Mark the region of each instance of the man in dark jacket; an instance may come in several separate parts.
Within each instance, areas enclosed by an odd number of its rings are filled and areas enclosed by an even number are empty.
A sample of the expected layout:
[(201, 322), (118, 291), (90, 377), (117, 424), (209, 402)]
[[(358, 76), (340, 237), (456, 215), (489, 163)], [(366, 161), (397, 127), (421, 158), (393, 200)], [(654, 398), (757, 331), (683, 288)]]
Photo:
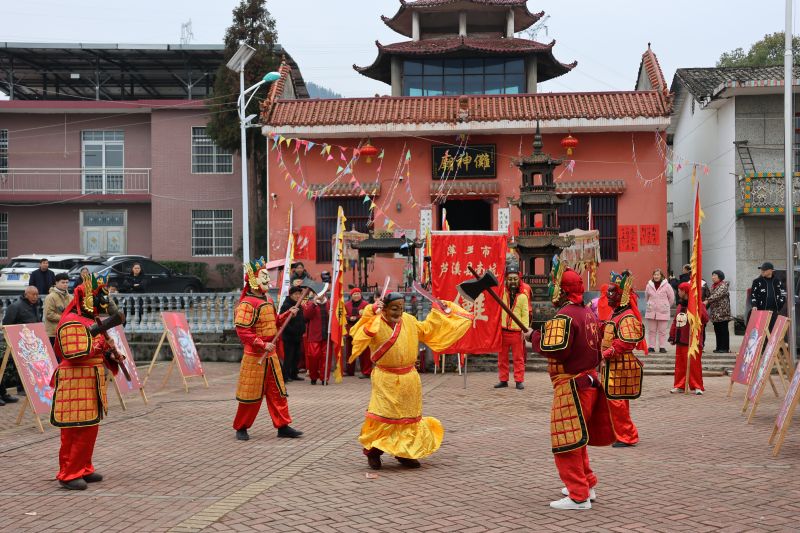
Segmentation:
[[(41, 307), (39, 299), (39, 292), (35, 286), (27, 286), (23, 295), (6, 309), (3, 319), (2, 324), (7, 325), (24, 324), (41, 322)], [(16, 386), (18, 392), (22, 391), (22, 385), (13, 363), (13, 359), (10, 358), (3, 376), (0, 376), (0, 406), (19, 401), (16, 397), (9, 395), (5, 386)]]
[(772, 311), (772, 316), (769, 327), (772, 329), (778, 313), (784, 306), (786, 299), (786, 292), (782, 282), (774, 276), (774, 265), (770, 262), (764, 262), (759, 268), (761, 271), (761, 276), (753, 280), (751, 291), (751, 305), (753, 309)]
[(292, 271), (291, 275), (290, 280), (292, 286), (298, 286), (306, 280), (309, 279), (313, 279), (305, 268), (303, 263), (298, 261), (292, 264)]
[[(301, 381), (305, 379), (298, 375), (298, 361), (301, 354), (303, 333), (304, 335), (306, 328), (305, 320), (302, 313), (297, 313), (289, 322), (282, 334), (283, 351), (284, 351), (283, 371), (286, 381)], [(298, 302), (303, 291), (302, 287), (294, 286), (289, 289), (288, 295), (283, 302), (280, 309), (279, 314), (282, 314), (287, 311)]]
[(55, 286), (55, 275), (53, 271), (49, 270), (49, 262), (46, 258), (41, 260), (39, 269), (31, 273), (29, 281), (29, 286), (33, 286), (37, 288), (39, 294), (48, 295), (50, 287)]

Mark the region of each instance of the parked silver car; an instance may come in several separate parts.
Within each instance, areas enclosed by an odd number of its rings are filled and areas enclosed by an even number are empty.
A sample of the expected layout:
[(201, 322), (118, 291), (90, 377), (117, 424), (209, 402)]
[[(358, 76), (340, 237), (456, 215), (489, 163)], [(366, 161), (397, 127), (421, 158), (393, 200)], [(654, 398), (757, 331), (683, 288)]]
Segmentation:
[(85, 261), (89, 256), (77, 254), (31, 254), (12, 258), (8, 265), (0, 271), (0, 294), (21, 294), (29, 284), (30, 274), (40, 267), (40, 261), (46, 258), (49, 262), (49, 269), (56, 274), (68, 271), (81, 261)]

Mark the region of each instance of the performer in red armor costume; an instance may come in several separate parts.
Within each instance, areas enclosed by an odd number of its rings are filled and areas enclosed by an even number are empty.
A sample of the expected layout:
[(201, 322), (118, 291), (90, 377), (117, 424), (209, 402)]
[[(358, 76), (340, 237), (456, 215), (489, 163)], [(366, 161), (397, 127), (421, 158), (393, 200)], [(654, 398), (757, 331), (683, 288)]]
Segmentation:
[(548, 368), (554, 391), (551, 413), (551, 444), (557, 470), (565, 486), (562, 490), (564, 498), (551, 502), (550, 507), (557, 509), (590, 509), (596, 497), (595, 488), (598, 481), (590, 466), (586, 445), (607, 446), (614, 442), (614, 434), (611, 426), (606, 399), (596, 369), (600, 361), (601, 325), (594, 314), (583, 306), (584, 287), (581, 276), (554, 260), (550, 286), (551, 300), (557, 309), (555, 316), (544, 323), (540, 331), (528, 330), (533, 352), (548, 357)]
[[(262, 398), (266, 400), (267, 405), (273, 424), (278, 430), (278, 437), (296, 438), (303, 434), (289, 425), (292, 421), (288, 408), (287, 394), (276, 349), (277, 340), (275, 336), (280, 323), (297, 313), (296, 307), (276, 317), (275, 304), (268, 294), (270, 280), (264, 259), (260, 259), (245, 265), (245, 279), (240, 301), (236, 308), (234, 320), (236, 331), (244, 348), (236, 394), (239, 405), (233, 424), (237, 440), (249, 440), (248, 429), (253, 425), (261, 406)], [(259, 365), (259, 360), (267, 353), (263, 365)]]
[(83, 275), (83, 283), (75, 287), (73, 300), (66, 307), (57, 327), (55, 350), (61, 361), (52, 378), (55, 389), (50, 418), (51, 424), (61, 428), (61, 445), (59, 453), (59, 470), (57, 477), (62, 487), (72, 490), (86, 490), (87, 483), (100, 482), (104, 478), (93, 469), (92, 458), (100, 421), (107, 411), (105, 367), (116, 374), (121, 360), (111, 353), (114, 347), (113, 340), (105, 340), (102, 334), (97, 332), (94, 317), (107, 311), (109, 306), (107, 287), (104, 279), (92, 275)]
[(641, 362), (632, 354), (635, 348), (647, 353), (647, 346), (644, 340), (644, 330), (637, 302), (637, 296), (633, 289), (633, 277), (627, 269), (620, 274), (612, 272), (607, 291), (608, 305), (613, 309), (611, 318), (604, 323), (602, 346), (602, 353), (604, 361), (602, 372), (604, 386), (607, 396), (613, 424), (617, 439), (613, 447), (626, 447), (636, 445), (639, 440), (638, 431), (630, 416), (629, 400), (639, 398), (641, 391), (643, 374)]

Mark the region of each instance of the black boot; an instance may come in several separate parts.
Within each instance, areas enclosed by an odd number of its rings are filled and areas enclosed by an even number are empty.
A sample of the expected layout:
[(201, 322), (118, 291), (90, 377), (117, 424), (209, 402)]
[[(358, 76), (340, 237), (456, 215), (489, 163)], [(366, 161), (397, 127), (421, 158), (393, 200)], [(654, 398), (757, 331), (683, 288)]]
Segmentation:
[(634, 444), (630, 444), (619, 441), (612, 443), (612, 447), (617, 448), (633, 447), (635, 446)]
[(19, 401), (17, 397), (10, 395), (6, 393), (1, 396), (0, 397), (0, 401), (1, 399), (4, 403), (15, 403)]
[(518, 390), (522, 390), (524, 389), (524, 385), (523, 382), (516, 382), (515, 387)]
[(381, 458), (380, 457), (383, 453), (383, 451), (377, 448), (373, 448), (368, 451), (364, 450), (364, 454), (367, 456), (368, 462), (369, 467), (374, 470), (380, 470), (382, 466)]
[(496, 389), (503, 388), (507, 388), (508, 386), (508, 382), (506, 381), (501, 381), (495, 385), (494, 388)]
[(63, 481), (59, 480), (60, 485), (65, 488), (69, 490), (87, 490), (87, 482), (81, 478), (77, 478), (72, 480), (67, 481)]
[(407, 468), (420, 468), (421, 464), (417, 459), (406, 458), (400, 457), (395, 457), (401, 465)]
[(278, 437), (285, 438), (298, 438), (304, 433), (295, 429), (288, 425), (278, 428)]
[(83, 476), (83, 480), (88, 483), (90, 483), (99, 482), (103, 480), (103, 476), (96, 472)]
[(240, 429), (236, 431), (236, 438), (237, 440), (246, 441), (250, 439), (247, 429)]

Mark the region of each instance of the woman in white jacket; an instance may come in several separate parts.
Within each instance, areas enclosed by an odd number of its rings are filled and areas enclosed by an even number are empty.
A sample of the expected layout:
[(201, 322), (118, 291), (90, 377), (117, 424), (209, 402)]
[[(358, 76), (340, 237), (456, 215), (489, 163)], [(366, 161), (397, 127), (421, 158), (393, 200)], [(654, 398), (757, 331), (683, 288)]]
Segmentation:
[(657, 269), (653, 271), (652, 278), (647, 284), (645, 289), (647, 302), (645, 316), (645, 327), (649, 352), (653, 353), (657, 348), (660, 353), (665, 353), (670, 322), (671, 307), (674, 303), (675, 297), (674, 291), (670, 284), (666, 281), (661, 270)]

